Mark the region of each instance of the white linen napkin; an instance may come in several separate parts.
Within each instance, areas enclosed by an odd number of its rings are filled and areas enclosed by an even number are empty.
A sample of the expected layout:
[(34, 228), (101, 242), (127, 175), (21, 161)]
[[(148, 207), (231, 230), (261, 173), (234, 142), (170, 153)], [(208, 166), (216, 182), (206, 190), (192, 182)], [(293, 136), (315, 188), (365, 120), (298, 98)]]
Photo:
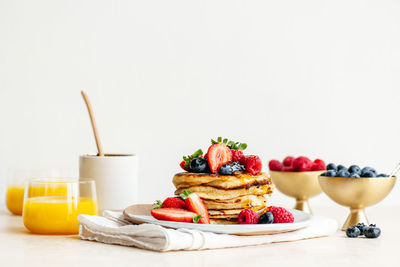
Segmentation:
[(186, 229), (168, 229), (157, 225), (147, 224), (135, 225), (126, 220), (121, 212), (104, 211), (103, 216), (78, 215), (80, 228), (79, 233), (80, 238), (85, 240), (96, 241), (109, 244), (115, 244), (157, 251), (190, 250), (198, 250), (256, 245), (278, 242), (286, 242), (319, 237), (328, 236), (335, 232), (338, 228), (337, 222), (329, 218), (317, 216), (313, 216), (311, 223), (308, 227), (296, 231), (269, 235), (247, 236), (239, 236), (224, 234), (218, 234)]

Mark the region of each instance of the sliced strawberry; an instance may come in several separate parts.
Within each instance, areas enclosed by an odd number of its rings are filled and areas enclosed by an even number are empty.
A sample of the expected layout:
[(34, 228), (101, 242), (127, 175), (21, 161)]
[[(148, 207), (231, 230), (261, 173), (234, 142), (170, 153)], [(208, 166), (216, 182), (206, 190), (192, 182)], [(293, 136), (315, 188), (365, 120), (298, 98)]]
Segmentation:
[(151, 215), (155, 218), (159, 220), (171, 221), (180, 222), (189, 222), (187, 223), (195, 222), (199, 219), (198, 215), (192, 212), (183, 209), (167, 208), (162, 208), (158, 209), (152, 209), (151, 211)]
[(201, 215), (201, 217), (199, 221), (200, 224), (210, 224), (210, 221), (207, 207), (205, 205), (201, 199), (197, 194), (193, 193), (189, 190), (184, 190), (184, 192), (180, 195), (182, 199), (186, 200), (185, 201), (186, 207), (188, 210), (200, 215)]
[(222, 143), (217, 143), (210, 146), (207, 153), (207, 159), (210, 169), (212, 173), (217, 173), (220, 167), (230, 162), (232, 158), (232, 154), (231, 151), (228, 146)]
[(186, 162), (185, 164), (185, 161), (183, 161), (180, 163), (180, 167), (184, 170), (186, 171), (190, 171), (190, 166), (185, 166)]

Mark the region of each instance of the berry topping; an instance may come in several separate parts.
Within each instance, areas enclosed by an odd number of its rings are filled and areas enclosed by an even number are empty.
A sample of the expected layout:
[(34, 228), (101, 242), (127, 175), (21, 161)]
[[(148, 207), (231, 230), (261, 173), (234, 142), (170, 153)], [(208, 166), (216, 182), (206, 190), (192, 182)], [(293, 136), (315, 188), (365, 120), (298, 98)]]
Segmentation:
[(190, 211), (194, 212), (202, 216), (199, 220), (200, 225), (201, 224), (210, 224), (209, 213), (208, 215), (208, 210), (205, 205), (201, 199), (197, 194), (193, 193), (189, 190), (184, 190), (184, 192), (180, 195), (182, 199), (184, 199), (186, 206), (186, 208)]
[(187, 156), (183, 156), (183, 160), (180, 164), (181, 168), (187, 171), (190, 171), (190, 164), (192, 160), (196, 158), (201, 157), (202, 154), (203, 156), (203, 151), (200, 149), (199, 149), (191, 155)]
[(226, 138), (222, 139), (222, 137), (218, 137), (216, 141), (212, 139), (211, 138), (211, 143), (214, 144), (221, 143), (227, 145), (230, 149), (235, 150), (245, 150), (247, 148), (247, 144), (243, 143), (236, 142), (232, 141), (230, 141)]
[(274, 221), (274, 217), (272, 213), (271, 212), (267, 212), (263, 214), (262, 214), (259, 219), (259, 224), (272, 224)]
[(233, 172), (241, 171), (245, 171), (245, 170), (244, 166), (237, 162), (231, 162), (230, 164), (226, 164), (222, 166), (221, 167), (219, 170), (219, 174), (226, 175), (231, 175), (235, 173)]
[(208, 150), (207, 155), (208, 164), (211, 172), (213, 173), (217, 173), (217, 172), (221, 166), (230, 162), (232, 158), (232, 154), (230, 148), (229, 150), (228, 146), (222, 143), (217, 143), (212, 145), (211, 145)]
[(323, 160), (319, 159), (315, 159), (311, 168), (312, 171), (319, 171), (324, 170), (326, 169), (325, 162)]
[(201, 221), (201, 215), (196, 215), (198, 214), (183, 209), (167, 208), (161, 208), (159, 209), (152, 209), (151, 211), (151, 215), (155, 218), (159, 220), (171, 221), (180, 222), (195, 222), (199, 221), (199, 218)]
[(291, 156), (287, 156), (283, 161), (282, 164), (283, 162), (283, 166), (287, 166), (288, 167), (293, 165), (293, 162), (295, 158)]
[(160, 199), (159, 201), (158, 199), (155, 204), (154, 203), (155, 208), (170, 208), (185, 209), (186, 206), (184, 201), (181, 199), (177, 197), (168, 197), (161, 203)]
[(241, 162), (241, 161), (244, 157), (243, 151), (239, 150), (237, 150), (231, 149), (232, 157), (232, 161), (235, 162)]
[(284, 164), (283, 164), (277, 160), (270, 160), (268, 166), (269, 164), (269, 169), (272, 171), (282, 171), (282, 170), (284, 166)]
[(358, 237), (361, 233), (360, 229), (356, 226), (352, 226), (346, 229), (346, 233), (347, 237), (354, 238)]
[(180, 166), (183, 170), (188, 171), (190, 171), (190, 167), (188, 166), (186, 166), (186, 162), (184, 161), (183, 160), (180, 164)]
[(293, 167), (295, 171), (311, 171), (311, 170), (313, 163), (311, 160), (306, 157), (302, 157), (304, 156), (296, 158), (293, 162)]
[(208, 171), (208, 163), (206, 159), (199, 157), (191, 160), (190, 165), (190, 169), (192, 172), (199, 173), (204, 173)]
[(257, 224), (259, 221), (259, 216), (257, 213), (250, 209), (245, 209), (241, 211), (238, 216), (238, 223), (241, 224)]
[(254, 155), (249, 155), (251, 156), (246, 156), (243, 161), (243, 164), (247, 171), (251, 173), (252, 175), (256, 175), (261, 172), (262, 168), (262, 164), (261, 160), (258, 156)]
[(282, 207), (269, 206), (268, 211), (272, 213), (274, 218), (274, 223), (292, 223), (294, 222), (294, 218), (292, 214), (284, 208)]

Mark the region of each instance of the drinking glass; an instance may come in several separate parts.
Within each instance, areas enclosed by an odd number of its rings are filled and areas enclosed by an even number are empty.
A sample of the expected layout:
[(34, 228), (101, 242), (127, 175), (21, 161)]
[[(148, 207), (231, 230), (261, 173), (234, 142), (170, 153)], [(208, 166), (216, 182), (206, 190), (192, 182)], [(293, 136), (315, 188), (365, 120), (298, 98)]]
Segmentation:
[(25, 192), (23, 208), (23, 219), (25, 227), (33, 233), (40, 234), (77, 234), (79, 229), (77, 216), (81, 214), (98, 215), (98, 209), (95, 182), (89, 179), (67, 178), (41, 178), (39, 179), (30, 179), (25, 188)]
[(12, 214), (17, 215), (22, 215), (23, 204), (25, 183), (29, 178), (52, 177), (57, 177), (70, 176), (72, 172), (70, 169), (10, 169), (8, 172), (7, 182), (6, 199), (6, 205), (8, 209)]

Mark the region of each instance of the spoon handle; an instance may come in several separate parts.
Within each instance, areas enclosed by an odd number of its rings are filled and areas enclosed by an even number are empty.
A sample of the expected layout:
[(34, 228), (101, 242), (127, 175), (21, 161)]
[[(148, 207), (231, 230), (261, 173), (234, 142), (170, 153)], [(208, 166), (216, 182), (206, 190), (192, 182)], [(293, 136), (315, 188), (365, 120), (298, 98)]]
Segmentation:
[(390, 177), (394, 176), (400, 169), (400, 163), (397, 164), (397, 165), (389, 176)]

